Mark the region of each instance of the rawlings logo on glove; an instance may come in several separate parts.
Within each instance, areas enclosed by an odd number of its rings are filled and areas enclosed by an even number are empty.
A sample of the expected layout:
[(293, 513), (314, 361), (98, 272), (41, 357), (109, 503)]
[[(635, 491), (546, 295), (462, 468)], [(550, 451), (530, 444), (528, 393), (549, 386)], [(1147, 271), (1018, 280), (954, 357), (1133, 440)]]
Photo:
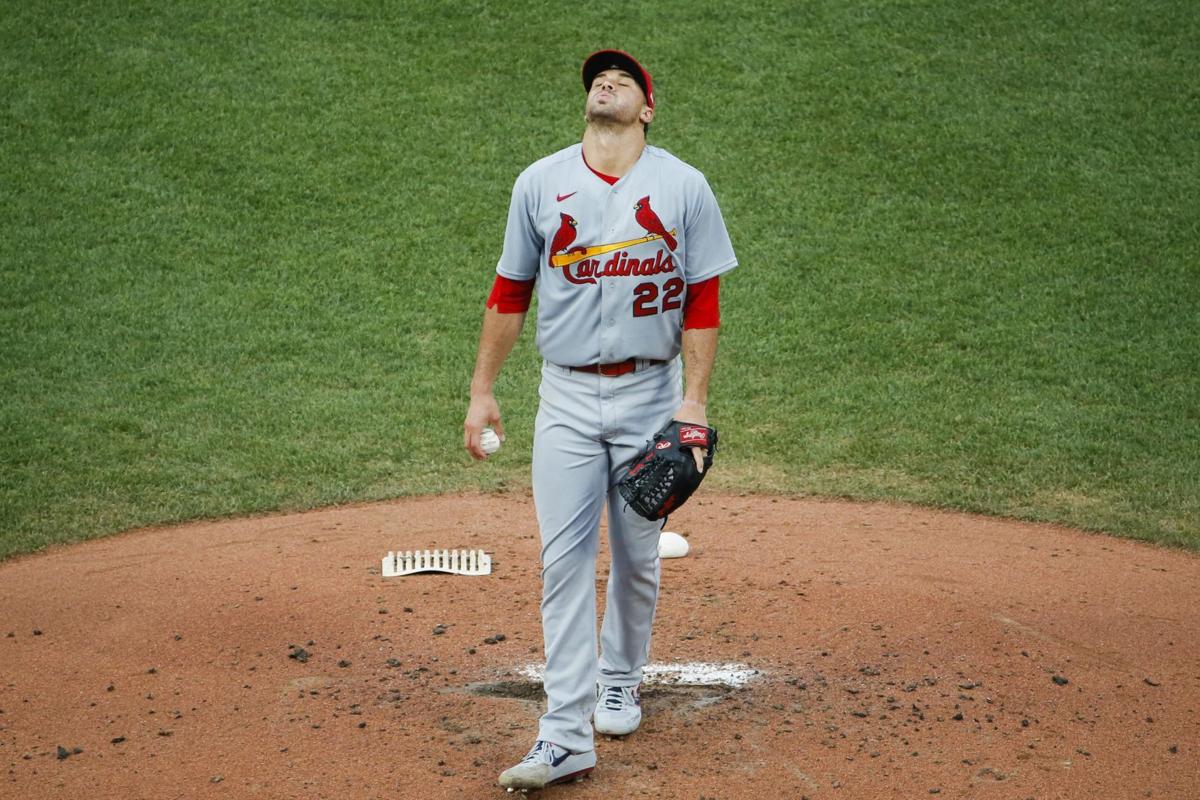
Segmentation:
[(680, 425), (679, 432), (679, 438), (681, 445), (696, 445), (707, 447), (709, 439), (709, 428), (698, 425)]
[[(689, 499), (698, 487), (712, 465), (718, 438), (716, 430), (705, 426), (673, 420), (657, 433), (650, 444), (633, 462), (626, 476), (618, 485), (620, 494), (635, 512), (650, 520), (662, 519)], [(698, 470), (692, 451), (693, 447), (703, 449), (704, 472)]]

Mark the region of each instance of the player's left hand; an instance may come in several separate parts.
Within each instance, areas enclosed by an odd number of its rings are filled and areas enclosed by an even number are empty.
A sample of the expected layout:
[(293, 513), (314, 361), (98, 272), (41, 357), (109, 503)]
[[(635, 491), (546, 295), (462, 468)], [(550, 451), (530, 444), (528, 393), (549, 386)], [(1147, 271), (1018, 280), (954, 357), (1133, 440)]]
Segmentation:
[[(684, 422), (702, 425), (708, 427), (706, 405), (693, 400), (685, 400), (674, 415), (673, 419)], [(690, 448), (700, 474), (704, 472), (704, 456), (702, 451), (696, 448)]]

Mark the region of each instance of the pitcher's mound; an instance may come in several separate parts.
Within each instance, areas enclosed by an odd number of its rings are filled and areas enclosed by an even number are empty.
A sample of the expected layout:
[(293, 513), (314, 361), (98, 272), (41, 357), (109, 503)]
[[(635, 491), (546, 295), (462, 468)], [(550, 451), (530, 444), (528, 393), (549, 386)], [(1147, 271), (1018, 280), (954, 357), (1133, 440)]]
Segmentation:
[[(738, 665), (753, 676), (737, 686), (691, 681), (647, 683), (643, 727), (630, 737), (597, 740), (598, 765), (590, 780), (544, 793), (573, 798), (1056, 798), (1195, 798), (1200, 765), (1200, 560), (1192, 555), (1068, 530), (890, 505), (703, 495), (670, 519), (691, 544), (688, 557), (666, 561), (651, 660), (665, 668), (692, 663)], [(523, 756), (535, 738), (542, 697), (533, 667), (541, 663), (539, 550), (532, 501), (521, 495), (425, 497), (309, 513), (141, 531), (0, 563), (0, 795), (45, 798), (475, 798), (503, 795), (495, 776)], [(379, 576), (386, 551), (434, 548), (484, 549), (494, 557), (491, 576)], [(601, 598), (607, 548), (599, 556)]]

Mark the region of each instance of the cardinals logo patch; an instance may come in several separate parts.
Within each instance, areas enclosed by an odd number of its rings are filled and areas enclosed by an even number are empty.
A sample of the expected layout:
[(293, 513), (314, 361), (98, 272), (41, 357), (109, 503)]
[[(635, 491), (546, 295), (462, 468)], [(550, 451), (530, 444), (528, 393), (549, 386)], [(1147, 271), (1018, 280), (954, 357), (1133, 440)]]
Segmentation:
[[(674, 253), (678, 247), (676, 227), (668, 230), (651, 205), (650, 195), (636, 201), (633, 208), (635, 221), (646, 231), (646, 235), (639, 238), (590, 246), (574, 245), (578, 230), (578, 221), (569, 214), (561, 211), (559, 226), (552, 238), (547, 265), (552, 268), (562, 268), (565, 279), (574, 284), (595, 284), (600, 277), (619, 277), (633, 275), (653, 275), (675, 271)], [(638, 246), (660, 241), (666, 245), (666, 250), (659, 248), (651, 257), (633, 256), (629, 251)], [(595, 257), (610, 254), (614, 254), (605, 261)]]

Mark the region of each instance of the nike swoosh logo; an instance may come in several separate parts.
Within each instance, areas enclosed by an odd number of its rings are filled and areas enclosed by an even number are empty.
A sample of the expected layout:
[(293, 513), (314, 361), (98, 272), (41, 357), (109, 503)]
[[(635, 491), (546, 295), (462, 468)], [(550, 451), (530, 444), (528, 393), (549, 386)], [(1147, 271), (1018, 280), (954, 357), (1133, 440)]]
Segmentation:
[(574, 195), (577, 191), (577, 190), (570, 193), (563, 195), (557, 195), (557, 202), (561, 202), (569, 198)]
[(570, 757), (571, 753), (569, 751), (565, 751), (561, 756), (556, 758), (552, 756), (552, 766), (556, 767), (562, 764), (566, 759)]

